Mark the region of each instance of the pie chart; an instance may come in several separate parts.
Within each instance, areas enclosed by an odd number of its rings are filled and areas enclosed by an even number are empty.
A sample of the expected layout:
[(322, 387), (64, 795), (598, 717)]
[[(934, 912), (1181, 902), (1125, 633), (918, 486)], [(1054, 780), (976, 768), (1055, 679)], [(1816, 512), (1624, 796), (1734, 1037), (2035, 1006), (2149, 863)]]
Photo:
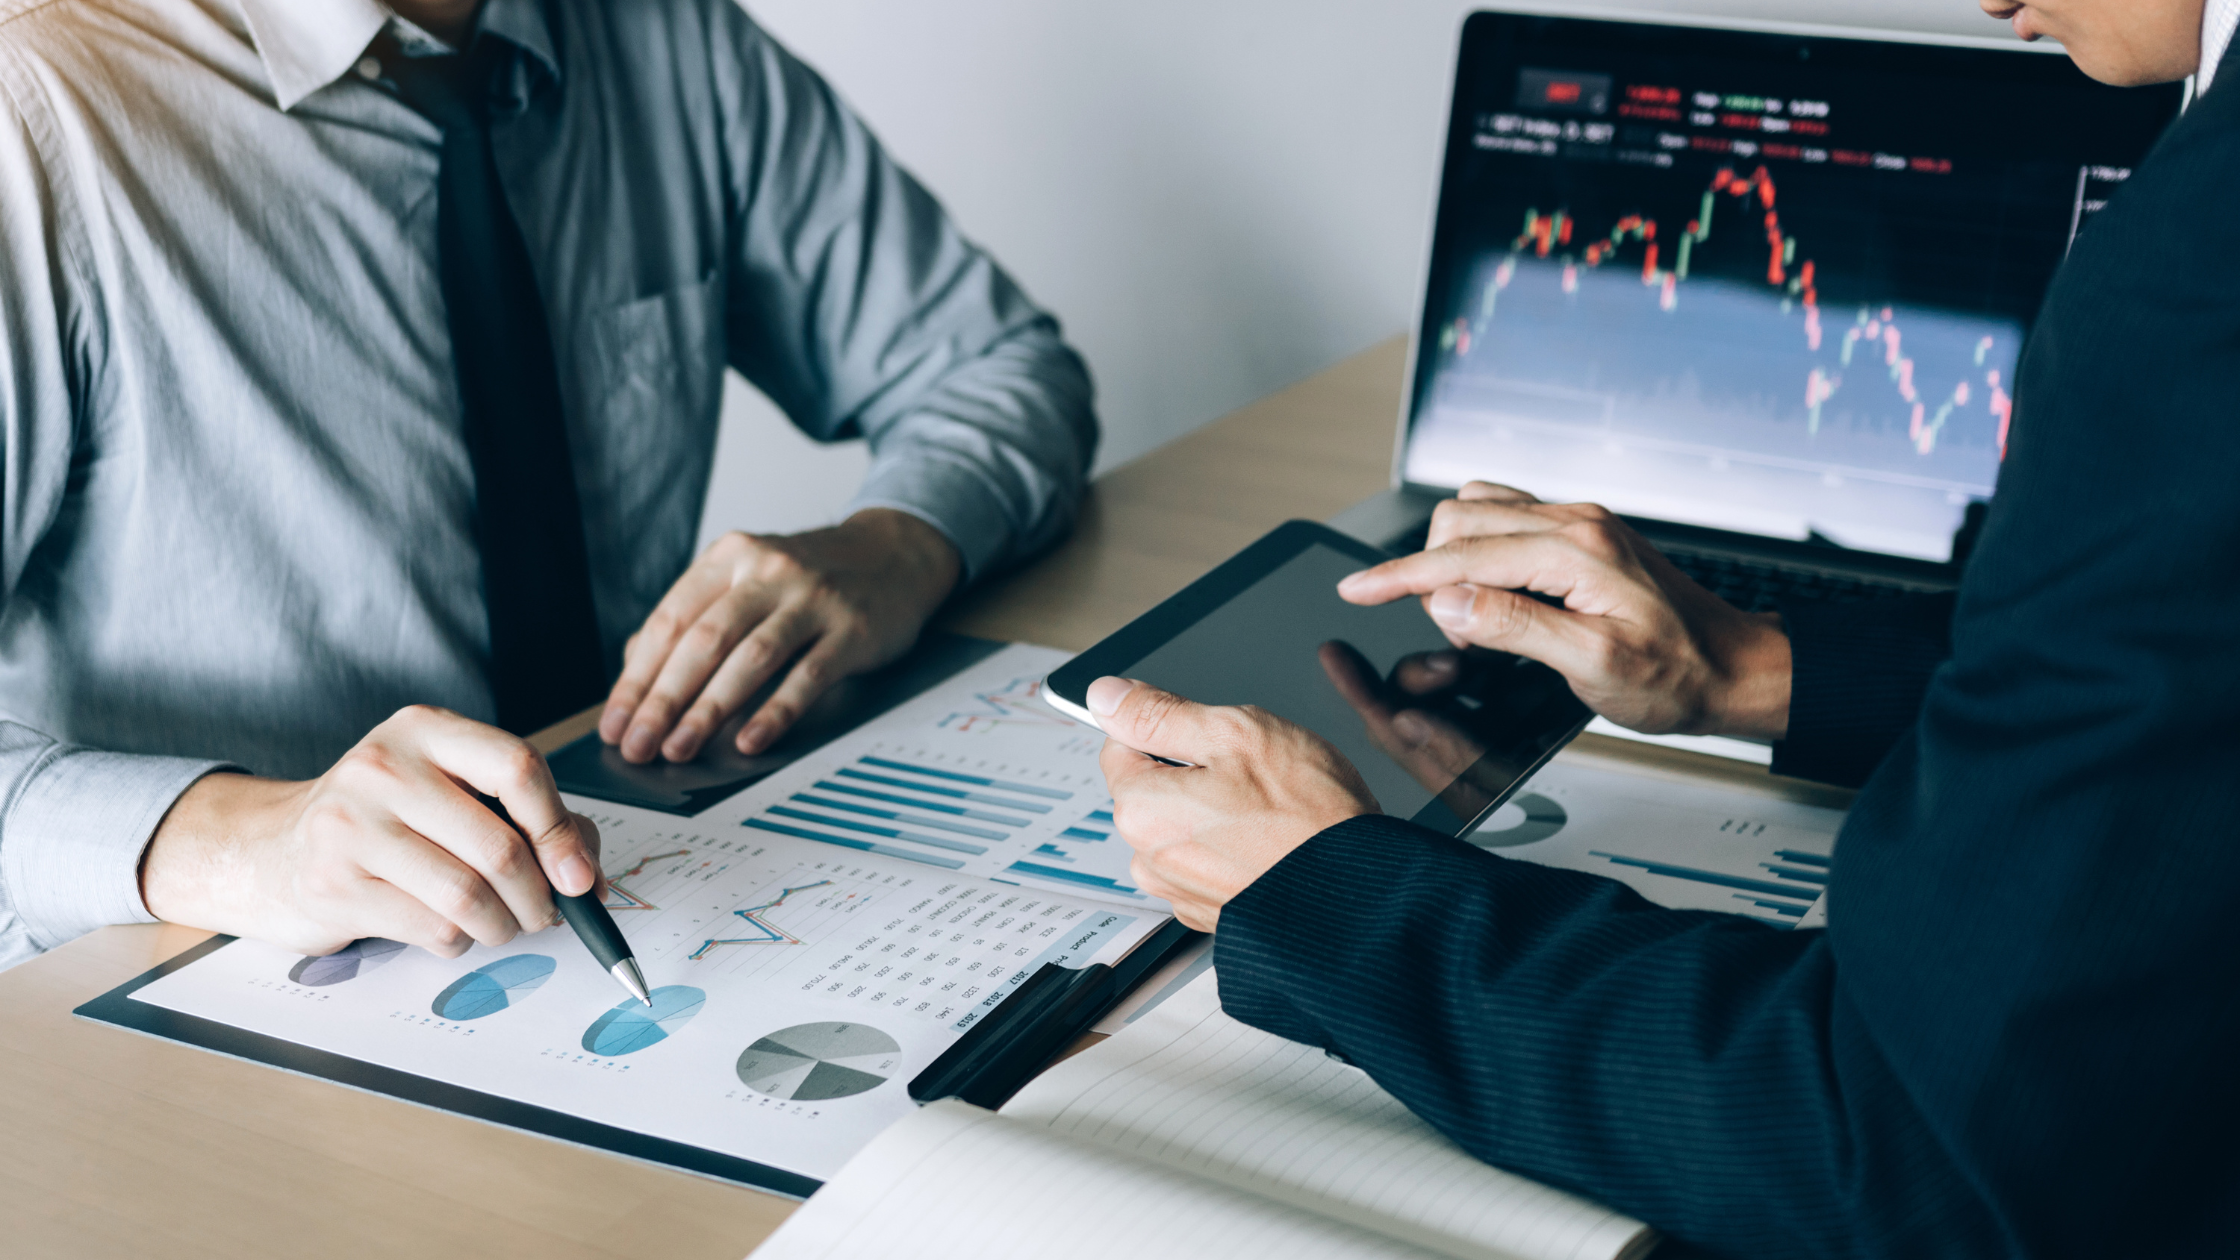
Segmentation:
[(609, 1058), (629, 1054), (656, 1044), (682, 1029), (705, 1003), (705, 991), (694, 987), (677, 985), (657, 988), (650, 993), (651, 1007), (631, 998), (602, 1014), (584, 1033), (580, 1044), (588, 1052)]
[(442, 990), (431, 1005), (432, 1012), (440, 1018), (455, 1021), (473, 1020), (505, 1009), (516, 1004), (544, 983), (555, 970), (555, 960), (545, 955), (523, 954), (508, 957), (488, 964), (461, 977)]
[(1470, 843), (1488, 849), (1518, 847), (1549, 838), (1561, 830), (1568, 821), (1567, 813), (1561, 804), (1550, 798), (1536, 793), (1521, 793), (1495, 812), (1484, 827), (1468, 836)]
[(749, 1089), (782, 1100), (807, 1101), (844, 1098), (872, 1090), (890, 1078), (900, 1062), (900, 1047), (893, 1038), (874, 1028), (857, 1023), (825, 1022), (792, 1026), (760, 1038), (744, 1051), (737, 1062), (737, 1076)]
[(290, 980), (306, 986), (319, 987), (348, 981), (393, 959), (406, 948), (402, 943), (381, 938), (367, 938), (355, 942), (331, 954), (301, 959), (288, 973)]

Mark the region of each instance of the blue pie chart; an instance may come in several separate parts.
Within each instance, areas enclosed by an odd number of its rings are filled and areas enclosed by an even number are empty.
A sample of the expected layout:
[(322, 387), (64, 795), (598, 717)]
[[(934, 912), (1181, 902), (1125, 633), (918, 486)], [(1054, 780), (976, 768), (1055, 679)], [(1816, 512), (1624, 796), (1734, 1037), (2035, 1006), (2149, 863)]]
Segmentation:
[(441, 1018), (454, 1021), (468, 1021), (498, 1012), (518, 1003), (542, 984), (555, 970), (555, 960), (545, 955), (523, 954), (508, 957), (485, 965), (457, 979), (439, 993), (431, 1005), (432, 1013)]
[(658, 1043), (678, 1031), (698, 1013), (705, 1001), (705, 992), (692, 986), (663, 986), (652, 991), (650, 1008), (632, 998), (602, 1014), (586, 1031), (581, 1042), (583, 1049), (595, 1055), (614, 1057), (633, 1053)]
[(304, 958), (289, 971), (289, 980), (306, 986), (321, 987), (348, 981), (393, 959), (406, 948), (402, 943), (381, 938), (367, 938), (355, 942), (331, 954)]

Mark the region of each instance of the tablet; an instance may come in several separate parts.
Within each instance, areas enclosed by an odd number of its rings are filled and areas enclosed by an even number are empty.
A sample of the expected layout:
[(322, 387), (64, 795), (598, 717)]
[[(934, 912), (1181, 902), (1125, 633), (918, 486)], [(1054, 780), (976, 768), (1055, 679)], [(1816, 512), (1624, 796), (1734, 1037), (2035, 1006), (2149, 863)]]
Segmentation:
[(1135, 678), (1207, 705), (1256, 705), (1322, 735), (1357, 767), (1384, 812), (1457, 836), (1464, 835), (1585, 726), (1592, 715), (1555, 671), (1517, 656), (1474, 648), (1458, 653), (1414, 598), (1371, 609), (1344, 602), (1334, 588), (1344, 576), (1392, 558), (1390, 554), (1318, 523), (1292, 520), (1053, 673), (1043, 690), (1048, 702), (1078, 721), (1096, 725), (1085, 699), (1089, 684), (1107, 674)]

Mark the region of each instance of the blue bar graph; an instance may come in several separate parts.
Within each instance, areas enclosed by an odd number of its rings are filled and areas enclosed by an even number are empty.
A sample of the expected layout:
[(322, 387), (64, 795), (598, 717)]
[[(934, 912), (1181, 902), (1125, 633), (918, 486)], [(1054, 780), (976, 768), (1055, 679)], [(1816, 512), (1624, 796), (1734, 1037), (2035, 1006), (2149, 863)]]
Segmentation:
[(832, 835), (757, 818), (751, 818), (744, 821), (745, 826), (861, 851), (952, 869), (963, 868), (963, 860), (925, 854), (852, 838)]
[(1803, 851), (1785, 850), (1777, 850), (1775, 856), (1780, 859), (1797, 864), (1827, 868), (1832, 867), (1832, 858)]
[(1110, 809), (1101, 809), (1090, 812), (1086, 821), (1103, 823), (1109, 825), (1115, 822), (1114, 816)]
[(1090, 886), (1140, 899), (1144, 896), (1130, 886), (1124, 885), (1110, 878), (1023, 861), (1010, 863), (1009, 870), (1049, 879), (1060, 880)]
[(1771, 863), (1759, 863), (1761, 867), (1780, 877), (1801, 881), (1818, 886), (1824, 886), (1829, 878), (1829, 872), (1824, 869), (1803, 869)]
[(1062, 837), (1080, 841), (1094, 842), (1108, 840), (1109, 833), (1094, 831), (1079, 826), (1066, 828), (1060, 833)]
[(1716, 872), (1628, 857), (1607, 852), (1589, 850), (1592, 855), (1619, 864), (1633, 866), (1659, 875), (1745, 891), (1758, 894), (1802, 900), (1808, 905), (1817, 895), (1794, 886), (1744, 878)]
[(848, 768), (837, 770), (837, 775), (902, 789), (1036, 813), (1049, 813), (1051, 806), (996, 796), (898, 779)]
[(779, 805), (769, 809), (771, 814), (823, 825), (922, 844), (947, 850), (978, 855), (987, 852), (987, 846), (941, 837), (924, 835), (847, 819), (830, 817)]
[(1073, 792), (1040, 786), (1017, 783), (986, 777), (930, 768), (874, 757), (866, 756), (859, 760), (864, 764), (952, 781), (999, 789), (1010, 792), (1061, 800), (1072, 799)]
[(1781, 915), (1794, 918), (1801, 918), (1809, 908), (1796, 906), (1790, 903), (1748, 899), (1753, 904)]
[(1030, 825), (1030, 820), (894, 795), (889, 793), (820, 780), (815, 786), (819, 789), (923, 809), (1013, 827), (1024, 827)]
[(850, 802), (830, 800), (798, 792), (790, 799), (806, 804), (926, 827), (930, 827), (990, 841), (1001, 841), (1009, 838), (1005, 833), (966, 825), (932, 817), (920, 816)]
[(1035, 847), (1034, 854), (1039, 857), (1045, 857), (1067, 862), (1075, 860), (1053, 843), (1045, 843)]

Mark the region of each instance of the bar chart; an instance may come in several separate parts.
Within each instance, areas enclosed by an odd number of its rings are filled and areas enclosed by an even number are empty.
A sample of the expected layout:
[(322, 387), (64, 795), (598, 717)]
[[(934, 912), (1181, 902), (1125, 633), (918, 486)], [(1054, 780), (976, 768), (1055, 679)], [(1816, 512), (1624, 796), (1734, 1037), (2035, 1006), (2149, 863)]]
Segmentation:
[(1093, 762), (1081, 766), (1070, 747), (1040, 759), (980, 755), (981, 746), (1037, 739), (1066, 746), (1081, 740), (1080, 728), (1061, 719), (1058, 723), (983, 724), (963, 732), (921, 742), (878, 741), (845, 751), (760, 798), (740, 824), (751, 830), (1028, 886), (1062, 888), (1129, 903), (1153, 903), (1128, 880), (1130, 850), (1114, 831), (1111, 804)]

